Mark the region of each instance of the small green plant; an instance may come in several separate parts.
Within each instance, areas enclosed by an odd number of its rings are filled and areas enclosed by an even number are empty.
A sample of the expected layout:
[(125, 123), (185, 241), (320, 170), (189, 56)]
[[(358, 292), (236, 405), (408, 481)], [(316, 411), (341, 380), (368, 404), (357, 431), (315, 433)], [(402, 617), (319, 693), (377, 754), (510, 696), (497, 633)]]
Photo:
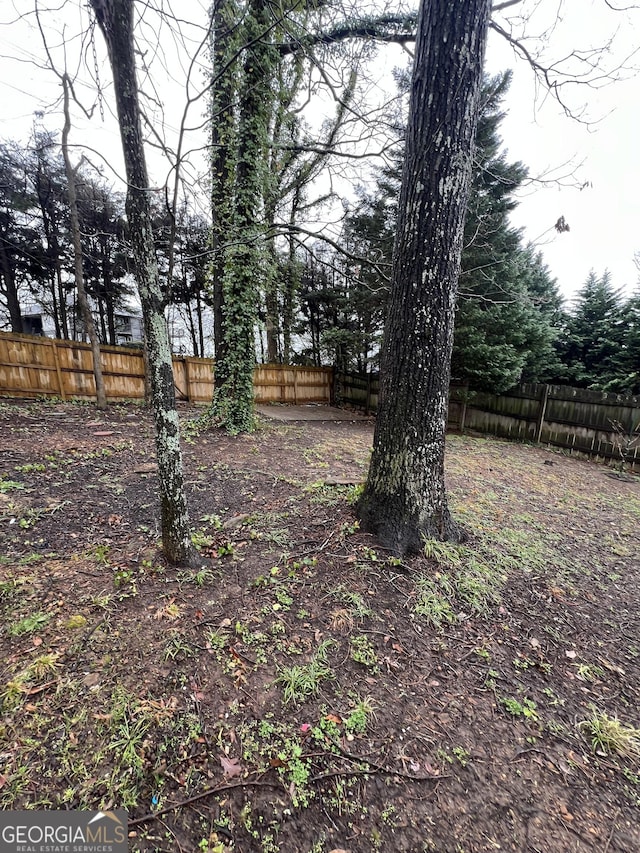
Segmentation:
[(616, 753), (624, 757), (635, 758), (640, 758), (640, 730), (623, 724), (615, 717), (611, 717), (591, 703), (589, 707), (589, 717), (578, 723), (578, 730), (589, 738), (594, 752), (601, 755), (610, 755)]
[(194, 654), (194, 650), (184, 639), (180, 633), (175, 632), (165, 646), (164, 653), (164, 660), (174, 660), (177, 658), (184, 658), (192, 656)]
[(14, 490), (19, 490), (24, 489), (24, 484), (17, 481), (8, 480), (4, 478), (4, 475), (0, 475), (0, 493), (2, 494), (7, 493)]
[(217, 549), (217, 553), (218, 557), (229, 556), (235, 556), (235, 546), (233, 542), (229, 541), (219, 545)]
[(45, 626), (50, 621), (50, 614), (40, 612), (36, 612), (8, 626), (8, 633), (12, 636), (19, 636), (34, 633)]
[(470, 758), (470, 754), (465, 748), (460, 746), (455, 746), (457, 747), (453, 747), (452, 752), (462, 767), (466, 767), (467, 764)]
[(5, 712), (9, 713), (19, 707), (27, 691), (27, 678), (25, 673), (21, 673), (8, 681), (0, 691), (0, 707)]
[(51, 653), (46, 653), (37, 657), (28, 665), (27, 670), (28, 675), (36, 680), (41, 680), (46, 677), (50, 677), (55, 674), (61, 665), (59, 661), (60, 656), (59, 653), (53, 652)]
[(214, 540), (211, 536), (200, 530), (191, 531), (191, 540), (194, 546), (199, 550), (203, 548), (207, 548), (213, 545)]
[(350, 733), (360, 735), (364, 734), (371, 720), (375, 719), (375, 705), (374, 701), (369, 695), (363, 698), (357, 697), (354, 698), (354, 706), (344, 721), (345, 730)]
[(378, 671), (378, 661), (376, 651), (373, 645), (367, 636), (363, 635), (358, 635), (351, 638), (350, 643), (350, 656), (352, 660), (374, 671)]
[(577, 667), (577, 676), (580, 680), (591, 683), (595, 682), (605, 677), (605, 673), (601, 666), (589, 664), (579, 664)]
[(508, 713), (515, 717), (522, 717), (529, 720), (538, 721), (539, 719), (536, 703), (527, 698), (523, 698), (522, 701), (514, 698), (501, 697), (500, 702)]
[(114, 573), (114, 586), (117, 588), (122, 588), (131, 585), (133, 594), (136, 592), (135, 585), (135, 573), (133, 569), (124, 567), (118, 567)]
[(311, 661), (307, 664), (281, 668), (275, 682), (283, 687), (283, 704), (299, 704), (308, 698), (317, 695), (321, 682), (333, 678), (333, 672), (327, 663), (328, 652), (336, 643), (332, 640), (325, 640), (319, 646)]
[(98, 544), (93, 547), (92, 551), (92, 555), (95, 560), (100, 564), (105, 566), (108, 565), (108, 557), (110, 550), (110, 545), (106, 544)]
[(46, 471), (46, 465), (39, 463), (26, 463), (26, 464), (15, 466), (15, 470), (20, 473), (27, 473), (38, 472), (38, 473)]
[(347, 607), (351, 616), (359, 620), (363, 620), (374, 616), (373, 612), (361, 594), (340, 584), (332, 594)]
[(208, 585), (214, 582), (216, 575), (211, 569), (203, 565), (201, 568), (193, 571), (186, 571), (178, 573), (178, 580), (182, 583), (194, 583), (196, 586), (201, 587)]

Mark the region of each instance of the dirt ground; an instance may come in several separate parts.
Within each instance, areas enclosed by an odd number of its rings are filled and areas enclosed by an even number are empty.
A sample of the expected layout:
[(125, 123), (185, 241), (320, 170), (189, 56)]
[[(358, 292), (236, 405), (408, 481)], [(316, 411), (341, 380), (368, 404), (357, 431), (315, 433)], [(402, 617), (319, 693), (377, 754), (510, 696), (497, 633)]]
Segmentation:
[(217, 853), (319, 853), (389, 851), (464, 853), (495, 851), (630, 853), (640, 850), (640, 479), (619, 479), (603, 466), (531, 446), (453, 435), (448, 440), (447, 476), (451, 507), (471, 536), (464, 546), (433, 545), (406, 563), (389, 556), (358, 528), (353, 504), (365, 473), (373, 429), (371, 420), (293, 423), (264, 419), (255, 434), (233, 438), (201, 426), (198, 410), (182, 410), (187, 481), (194, 540), (204, 557), (200, 570), (167, 567), (158, 549), (158, 505), (151, 420), (142, 407), (118, 405), (101, 414), (88, 405), (0, 400), (0, 808), (126, 808), (130, 816), (130, 850)]

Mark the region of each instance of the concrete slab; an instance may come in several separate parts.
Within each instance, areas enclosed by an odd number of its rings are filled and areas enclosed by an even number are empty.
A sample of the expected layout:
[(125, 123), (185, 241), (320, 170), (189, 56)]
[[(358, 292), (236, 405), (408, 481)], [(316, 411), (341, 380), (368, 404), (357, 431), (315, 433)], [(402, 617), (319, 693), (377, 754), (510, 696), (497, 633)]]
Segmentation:
[(327, 422), (346, 421), (368, 421), (373, 417), (356, 412), (320, 404), (309, 403), (302, 405), (268, 404), (256, 404), (257, 413), (269, 419), (280, 421), (323, 421)]

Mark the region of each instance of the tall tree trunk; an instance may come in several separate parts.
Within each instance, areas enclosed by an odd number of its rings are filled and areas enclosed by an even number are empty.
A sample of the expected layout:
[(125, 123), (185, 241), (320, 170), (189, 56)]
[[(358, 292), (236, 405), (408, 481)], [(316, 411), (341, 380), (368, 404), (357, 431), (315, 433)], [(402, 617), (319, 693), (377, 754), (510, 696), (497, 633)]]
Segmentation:
[(111, 265), (106, 235), (102, 235), (99, 242), (101, 258), (102, 286), (104, 294), (104, 300), (106, 312), (106, 319), (108, 330), (108, 337), (104, 339), (109, 341), (114, 347), (117, 343), (116, 327), (115, 318), (115, 308), (113, 294), (113, 283), (111, 275)]
[(58, 302), (59, 323), (62, 337), (68, 340), (69, 334), (68, 313), (67, 308), (66, 295), (62, 278), (62, 266), (60, 261), (59, 244), (58, 245), (55, 258), (56, 270), (55, 268)]
[(169, 561), (176, 564), (194, 563), (197, 555), (190, 539), (188, 510), (186, 499), (170, 345), (156, 258), (149, 201), (149, 187), (141, 126), (135, 63), (132, 0), (90, 0), (108, 47), (128, 185), (126, 207), (130, 229), (135, 271), (143, 313), (146, 343), (148, 350), (152, 404), (155, 426), (161, 509), (161, 525), (164, 554)]
[(50, 271), (49, 286), (49, 290), (51, 295), (52, 305), (52, 317), (54, 324), (54, 332), (56, 338), (62, 338), (63, 336), (60, 323), (60, 317), (59, 302), (56, 281), (56, 275), (55, 270)]
[(381, 391), (370, 470), (358, 510), (364, 528), (376, 534), (383, 545), (400, 555), (420, 550), (426, 537), (459, 542), (462, 534), (451, 517), (447, 504), (444, 480), (444, 449), (457, 282), (459, 274), (464, 220), (470, 184), (472, 154), (481, 92), (483, 59), (492, 0), (423, 0), (420, 6), (405, 155), (393, 265), (391, 299), (382, 352)]
[(101, 363), (100, 341), (97, 334), (93, 317), (89, 305), (84, 282), (82, 251), (75, 179), (75, 172), (71, 163), (68, 147), (68, 141), (71, 125), (69, 106), (69, 81), (65, 73), (62, 78), (64, 95), (64, 124), (61, 143), (67, 181), (70, 221), (74, 254), (74, 272), (79, 306), (83, 323), (91, 345), (93, 364), (93, 373), (95, 382), (97, 403), (99, 409), (106, 409), (107, 403)]
[(197, 324), (199, 351), (195, 353), (197, 355), (201, 357), (205, 357), (204, 340), (203, 317), (203, 311), (201, 291), (197, 288), (196, 293), (196, 302)]
[(3, 289), (6, 299), (12, 333), (23, 333), (24, 329), (21, 312), (18, 292), (12, 260), (4, 236), (0, 234), (0, 270), (4, 285)]
[(214, 80), (211, 103), (211, 142), (212, 150), (211, 173), (211, 203), (212, 215), (211, 238), (211, 259), (209, 271), (209, 284), (214, 322), (214, 349), (216, 365), (216, 384), (222, 384), (224, 380), (225, 355), (223, 282), (225, 258), (225, 244), (229, 239), (231, 231), (236, 161), (235, 157), (236, 125), (234, 107), (237, 70), (232, 58), (236, 50), (233, 35), (234, 28), (237, 24), (234, 0), (216, 0), (212, 11), (213, 19), (212, 76)]
[(221, 361), (216, 362), (216, 386), (213, 407), (214, 414), (230, 433), (244, 432), (253, 429), (253, 372), (255, 364), (255, 328), (257, 317), (257, 283), (262, 277), (261, 262), (264, 256), (264, 229), (257, 225), (263, 199), (265, 159), (269, 121), (273, 99), (272, 78), (278, 56), (270, 40), (269, 30), (271, 7), (268, 0), (250, 0), (245, 31), (251, 43), (246, 51), (239, 111), (238, 146), (233, 224), (234, 243), (226, 252), (223, 285), (224, 351)]

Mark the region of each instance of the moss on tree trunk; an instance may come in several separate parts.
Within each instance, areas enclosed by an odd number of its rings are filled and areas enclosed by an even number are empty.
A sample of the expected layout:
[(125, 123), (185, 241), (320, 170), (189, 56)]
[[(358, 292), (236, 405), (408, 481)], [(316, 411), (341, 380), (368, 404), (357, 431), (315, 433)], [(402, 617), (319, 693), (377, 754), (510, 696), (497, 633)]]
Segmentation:
[(464, 221), (470, 184), (472, 154), (481, 91), (483, 58), (491, 4), (490, 0), (469, 0), (453, 3), (448, 0), (424, 0), (420, 8), (405, 157), (393, 265), (391, 298), (381, 357), (381, 388), (371, 467), (358, 510), (364, 528), (376, 534), (382, 543), (398, 555), (418, 551), (426, 538), (457, 541), (463, 536), (448, 510), (444, 478), (444, 452), (457, 282), (459, 273)]

